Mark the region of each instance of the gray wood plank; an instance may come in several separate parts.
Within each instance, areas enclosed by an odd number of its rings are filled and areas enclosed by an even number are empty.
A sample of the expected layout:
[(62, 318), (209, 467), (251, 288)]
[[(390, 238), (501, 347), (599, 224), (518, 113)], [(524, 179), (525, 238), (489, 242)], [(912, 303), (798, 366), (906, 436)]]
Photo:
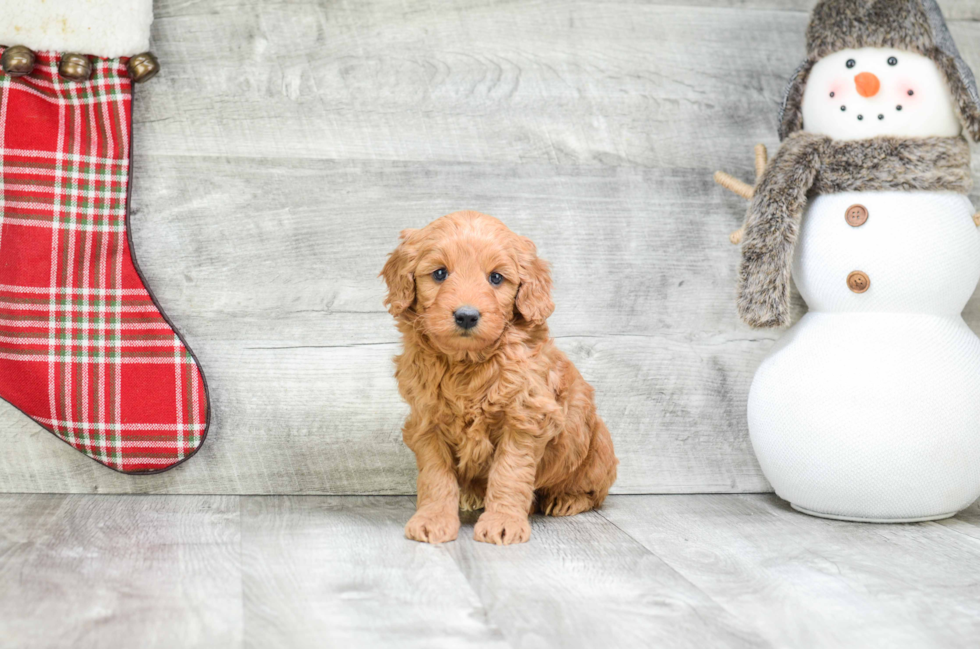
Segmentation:
[(532, 537), (529, 543), (504, 548), (472, 541), (476, 513), (466, 514), (459, 540), (446, 546), (485, 605), (488, 618), (502, 630), (508, 642), (515, 648), (558, 647), (570, 649), (600, 647), (654, 647), (679, 648), (724, 647), (770, 647), (753, 629), (753, 621), (735, 617), (652, 553), (594, 512), (567, 518), (532, 517)]
[[(154, 25), (154, 44), (169, 72), (165, 82), (146, 87), (137, 118), (144, 126), (140, 142), (152, 151), (182, 155), (392, 160), (544, 163), (685, 168), (751, 164), (751, 148), (736, 146), (743, 136), (774, 140), (778, 105), (786, 81), (803, 57), (806, 10), (746, 10), (638, 2), (468, 2), (464, 0), (428, 0), (407, 6), (398, 1), (265, 3), (259, 11), (250, 0), (227, 0), (222, 2), (166, 3)], [(955, 26), (969, 57), (975, 53), (978, 26), (959, 20)]]
[[(0, 403), (0, 442), (18, 451), (0, 456), (0, 492), (395, 494), (412, 492), (415, 466), (397, 431), (405, 411), (390, 377), (396, 334), (381, 306), (383, 289), (376, 275), (399, 230), (464, 207), (493, 213), (536, 241), (555, 267), (557, 308), (552, 329), (594, 386), (623, 462), (616, 493), (749, 492), (769, 490), (750, 449), (743, 412), (752, 372), (778, 334), (753, 332), (737, 323), (732, 292), (738, 253), (725, 236), (739, 224), (745, 203), (714, 186), (710, 174), (718, 167), (750, 177), (753, 144), (761, 140), (775, 148), (776, 108), (786, 79), (801, 58), (809, 0), (582, 1), (457, 0), (257, 3), (252, 0), (160, 0), (152, 43), (165, 72), (141, 88), (135, 107), (134, 241), (149, 282), (202, 359), (213, 391), (215, 422), (205, 449), (186, 465), (162, 476), (130, 478), (100, 468)], [(980, 25), (973, 0), (943, 2), (965, 57), (980, 67)], [(980, 300), (971, 301), (967, 321), (980, 326)]]
[(827, 521), (798, 514), (773, 495), (745, 496), (642, 496), (613, 499), (601, 514), (638, 541), (738, 618), (752, 620), (758, 632), (778, 647), (841, 647), (974, 647), (980, 627), (980, 583), (975, 576), (980, 568), (980, 541), (955, 533), (940, 524), (881, 526)]
[(402, 529), (415, 508), (411, 498), (349, 498), (255, 497), (243, 499), (243, 543), (246, 646), (259, 648), (406, 647), (444, 648), (473, 647), (508, 647), (499, 629), (487, 618), (487, 613), (444, 547), (430, 546), (405, 540)]
[(0, 647), (99, 648), (126, 646), (205, 649), (241, 647), (242, 615), (238, 497), (162, 497), (27, 495), (4, 495), (0, 497)]
[[(688, 7), (697, 6), (707, 8), (727, 8), (756, 10), (760, 9), (771, 10), (810, 12), (817, 0), (645, 0), (653, 4), (669, 6), (681, 6)], [(942, 9), (947, 20), (977, 20), (980, 16), (980, 9), (973, 0), (939, 0)], [(623, 0), (610, 0), (614, 2), (620, 2)]]

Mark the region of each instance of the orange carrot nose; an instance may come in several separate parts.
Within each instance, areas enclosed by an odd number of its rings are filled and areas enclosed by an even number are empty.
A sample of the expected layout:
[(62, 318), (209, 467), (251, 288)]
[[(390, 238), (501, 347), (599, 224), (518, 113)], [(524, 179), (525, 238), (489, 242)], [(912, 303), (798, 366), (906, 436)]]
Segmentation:
[(874, 74), (866, 72), (862, 72), (855, 77), (855, 84), (860, 95), (867, 98), (873, 97), (879, 92), (881, 85), (879, 78)]

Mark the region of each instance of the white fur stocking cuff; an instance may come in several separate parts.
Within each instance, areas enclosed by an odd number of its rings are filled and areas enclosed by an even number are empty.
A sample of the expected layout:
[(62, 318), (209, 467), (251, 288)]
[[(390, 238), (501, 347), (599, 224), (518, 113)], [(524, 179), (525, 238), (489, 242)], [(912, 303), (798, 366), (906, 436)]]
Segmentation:
[(23, 45), (37, 51), (72, 52), (110, 58), (133, 55), (149, 50), (149, 37), (152, 18), (152, 0), (0, 0), (0, 44), (8, 46)]

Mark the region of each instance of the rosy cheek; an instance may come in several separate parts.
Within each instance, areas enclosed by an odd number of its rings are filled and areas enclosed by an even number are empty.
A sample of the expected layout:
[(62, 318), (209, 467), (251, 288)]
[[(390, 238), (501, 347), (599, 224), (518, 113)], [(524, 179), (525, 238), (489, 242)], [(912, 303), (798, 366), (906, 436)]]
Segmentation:
[(846, 96), (847, 86), (846, 81), (842, 79), (837, 79), (830, 86), (827, 95), (832, 101), (838, 101)]
[(920, 97), (920, 93), (918, 89), (918, 85), (911, 79), (902, 79), (898, 81), (896, 89), (896, 97), (902, 105), (906, 106), (918, 104)]

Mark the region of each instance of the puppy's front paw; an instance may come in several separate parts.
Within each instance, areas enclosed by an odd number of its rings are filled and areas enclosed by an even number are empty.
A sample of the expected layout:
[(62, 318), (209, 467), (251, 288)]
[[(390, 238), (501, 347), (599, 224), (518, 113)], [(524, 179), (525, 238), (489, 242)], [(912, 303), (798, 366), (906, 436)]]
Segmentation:
[(456, 540), (460, 524), (458, 514), (437, 514), (426, 512), (416, 512), (405, 526), (405, 538), (421, 542), (436, 544)]
[(517, 516), (510, 514), (491, 512), (483, 512), (475, 526), (474, 538), (476, 541), (501, 545), (507, 545), (527, 542), (530, 537), (530, 525), (526, 516)]

